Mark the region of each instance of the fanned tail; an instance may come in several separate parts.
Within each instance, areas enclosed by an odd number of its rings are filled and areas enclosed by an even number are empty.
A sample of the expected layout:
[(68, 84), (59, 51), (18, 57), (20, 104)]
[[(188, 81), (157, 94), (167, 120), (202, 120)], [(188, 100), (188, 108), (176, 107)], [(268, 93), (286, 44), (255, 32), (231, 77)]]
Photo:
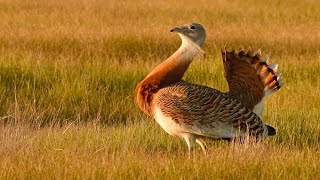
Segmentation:
[(225, 68), (225, 75), (229, 85), (230, 93), (243, 96), (244, 89), (248, 95), (246, 95), (247, 100), (242, 99), (242, 101), (247, 101), (251, 99), (252, 102), (248, 102), (248, 109), (260, 102), (264, 97), (268, 97), (281, 88), (283, 84), (281, 78), (281, 74), (278, 68), (278, 64), (273, 63), (269, 63), (269, 54), (262, 57), (261, 50), (254, 52), (252, 48), (250, 48), (246, 51), (242, 49), (236, 51), (234, 50), (229, 52), (224, 49), (222, 51), (223, 61)]
[(263, 100), (267, 97), (271, 95), (281, 88), (283, 84), (281, 78), (281, 74), (278, 68), (278, 64), (269, 64), (269, 55), (262, 56), (261, 51), (259, 50), (255, 52), (250, 48), (246, 51), (242, 49), (235, 51), (226, 51), (226, 49), (222, 49), (222, 55), (225, 71), (225, 76), (229, 86), (229, 94), (236, 98), (246, 106), (246, 108), (250, 109), (254, 112), (262, 119), (262, 112), (264, 107)]

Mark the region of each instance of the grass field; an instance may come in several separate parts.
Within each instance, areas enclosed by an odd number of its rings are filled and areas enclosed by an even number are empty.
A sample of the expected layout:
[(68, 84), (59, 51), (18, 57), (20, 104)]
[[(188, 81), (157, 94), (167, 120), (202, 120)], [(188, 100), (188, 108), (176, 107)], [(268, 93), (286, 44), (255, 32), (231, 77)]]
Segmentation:
[[(175, 179), (318, 179), (320, 175), (320, 14), (320, 2), (316, 0), (258, 1), (210, 1), (206, 0), (194, 1), (155, 1), (139, 0), (135, 1), (71, 0), (48, 0), (42, 1), (0, 0), (0, 144), (0, 179), (119, 179)], [(248, 47), (261, 48), (263, 53), (271, 53), (271, 61), (279, 63), (285, 84), (282, 89), (267, 100), (264, 115), (265, 122), (277, 128), (278, 135), (260, 143), (233, 144), (217, 141), (209, 142), (208, 157), (204, 157), (199, 147), (195, 150), (191, 159), (187, 160), (187, 146), (183, 140), (168, 135), (150, 118), (142, 114), (134, 103), (133, 95), (135, 86), (151, 69), (175, 51), (181, 45), (178, 35), (169, 32), (170, 28), (189, 22), (200, 22), (206, 27), (207, 37), (204, 49), (206, 53), (204, 58), (194, 61), (185, 75), (185, 80), (210, 86), (227, 92), (227, 84), (224, 78), (220, 49), (225, 45), (230, 48)]]

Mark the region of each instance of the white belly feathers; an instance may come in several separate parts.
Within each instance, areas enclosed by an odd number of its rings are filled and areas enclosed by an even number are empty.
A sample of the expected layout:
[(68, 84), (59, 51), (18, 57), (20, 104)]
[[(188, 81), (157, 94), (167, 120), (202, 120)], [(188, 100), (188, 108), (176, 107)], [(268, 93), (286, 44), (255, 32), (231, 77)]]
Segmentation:
[(164, 115), (160, 108), (156, 107), (154, 109), (154, 118), (167, 133), (174, 136), (178, 136), (183, 137), (186, 132), (182, 129), (180, 124), (176, 123), (171, 117)]

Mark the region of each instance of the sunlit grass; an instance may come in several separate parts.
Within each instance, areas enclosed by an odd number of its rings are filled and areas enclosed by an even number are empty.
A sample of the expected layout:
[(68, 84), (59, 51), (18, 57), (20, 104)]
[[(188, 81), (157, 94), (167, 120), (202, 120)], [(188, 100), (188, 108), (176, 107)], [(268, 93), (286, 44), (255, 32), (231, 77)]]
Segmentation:
[[(183, 2), (138, 0), (140, 1), (66, 0), (26, 1), (12, 0), (0, 0), (0, 20), (0, 130), (2, 134), (0, 138), (0, 179), (25, 178), (49, 179), (92, 178), (175, 178), (257, 179), (315, 179), (319, 176), (320, 162), (319, 155), (320, 129), (319, 119), (320, 97), (320, 17), (318, 1), (250, 1), (193, 1)], [(178, 138), (169, 136), (150, 118), (142, 114), (135, 104), (133, 96), (135, 85), (154, 67), (175, 51), (180, 46), (180, 39), (176, 34), (168, 32), (172, 27), (191, 21), (200, 22), (206, 27), (207, 38), (204, 48), (206, 53), (204, 57), (193, 62), (185, 75), (184, 79), (190, 82), (202, 84), (224, 91), (228, 90), (219, 49), (226, 45), (228, 49), (244, 47), (260, 48), (264, 54), (270, 53), (272, 62), (279, 62), (285, 84), (283, 88), (267, 100), (263, 120), (277, 129), (277, 136), (267, 139), (264, 143), (240, 145), (217, 141), (209, 143), (209, 157), (204, 157), (200, 149), (196, 149), (191, 160), (187, 160), (187, 150), (185, 142)]]
[(127, 126), (104, 127), (91, 125), (87, 126), (72, 126), (59, 129), (46, 128), (39, 130), (17, 127), (1, 129), (4, 135), (0, 142), (6, 144), (1, 148), (2, 160), (0, 167), (6, 170), (0, 172), (1, 177), (34, 178), (40, 179), (45, 178), (101, 178), (177, 178), (181, 177), (188, 178), (258, 178), (266, 179), (289, 178), (315, 179), (319, 173), (319, 152), (314, 148), (308, 148), (302, 149), (295, 146), (282, 144), (271, 138), (266, 142), (254, 144), (231, 144), (219, 141), (209, 143), (209, 155), (204, 157), (199, 147), (193, 154), (191, 159), (187, 159), (186, 145), (182, 140), (169, 136), (152, 122)]

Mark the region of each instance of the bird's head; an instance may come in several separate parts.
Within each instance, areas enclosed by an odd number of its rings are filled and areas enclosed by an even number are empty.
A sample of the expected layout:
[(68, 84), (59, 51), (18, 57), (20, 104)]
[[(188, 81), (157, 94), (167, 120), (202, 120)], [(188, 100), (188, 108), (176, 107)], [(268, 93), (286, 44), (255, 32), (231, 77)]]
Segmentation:
[(176, 27), (170, 30), (170, 32), (177, 32), (180, 36), (182, 39), (186, 38), (190, 40), (194, 43), (201, 47), (203, 47), (204, 42), (206, 37), (206, 32), (204, 28), (201, 24), (197, 23), (190, 23), (180, 26)]

